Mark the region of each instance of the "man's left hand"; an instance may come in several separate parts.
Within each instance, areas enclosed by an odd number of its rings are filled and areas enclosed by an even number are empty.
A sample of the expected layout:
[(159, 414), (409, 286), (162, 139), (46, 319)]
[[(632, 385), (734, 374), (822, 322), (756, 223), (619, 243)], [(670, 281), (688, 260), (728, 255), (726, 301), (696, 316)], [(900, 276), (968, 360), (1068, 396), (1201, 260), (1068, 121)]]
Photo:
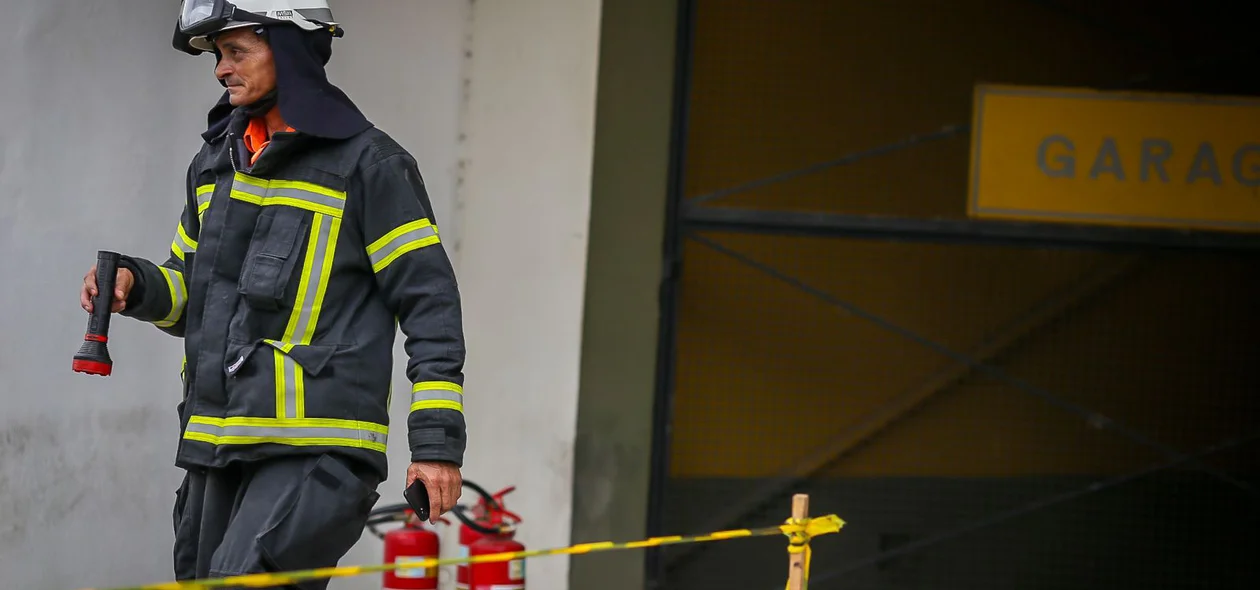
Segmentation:
[(408, 470), (406, 487), (410, 487), (414, 481), (418, 480), (422, 481), (429, 495), (430, 509), (430, 524), (436, 524), (439, 517), (454, 508), (462, 492), (462, 477), (459, 467), (452, 463), (446, 462), (412, 462)]

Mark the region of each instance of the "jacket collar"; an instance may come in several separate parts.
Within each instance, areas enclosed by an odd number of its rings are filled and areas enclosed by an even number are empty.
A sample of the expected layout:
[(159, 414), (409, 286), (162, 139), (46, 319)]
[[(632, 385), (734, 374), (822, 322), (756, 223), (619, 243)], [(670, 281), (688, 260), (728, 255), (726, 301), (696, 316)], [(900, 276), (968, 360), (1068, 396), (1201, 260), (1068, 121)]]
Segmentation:
[(273, 133), (268, 146), (252, 167), (249, 163), (249, 157), (245, 149), (244, 136), (250, 121), (250, 113), (246, 109), (236, 108), (226, 115), (214, 129), (213, 135), (208, 131), (203, 136), (209, 145), (227, 141), (231, 143), (231, 148), (237, 160), (234, 164), (234, 168), (250, 174), (264, 175), (277, 168), (280, 164), (300, 155), (319, 143), (322, 139), (299, 131)]

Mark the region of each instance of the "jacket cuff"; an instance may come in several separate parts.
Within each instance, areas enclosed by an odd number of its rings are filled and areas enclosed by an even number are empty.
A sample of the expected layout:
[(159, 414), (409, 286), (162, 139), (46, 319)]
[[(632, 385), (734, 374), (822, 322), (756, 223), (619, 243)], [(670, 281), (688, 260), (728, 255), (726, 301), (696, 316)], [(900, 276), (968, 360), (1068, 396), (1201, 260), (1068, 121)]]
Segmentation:
[(426, 427), (409, 430), (408, 439), (412, 462), (447, 462), (452, 463), (458, 467), (462, 467), (465, 442), (462, 437), (449, 435), (446, 429), (441, 427)]
[(118, 268), (125, 268), (133, 274), (134, 284), (126, 299), (126, 307), (120, 315), (128, 317), (134, 317), (143, 309), (146, 292), (146, 273), (139, 259), (126, 255), (119, 255)]

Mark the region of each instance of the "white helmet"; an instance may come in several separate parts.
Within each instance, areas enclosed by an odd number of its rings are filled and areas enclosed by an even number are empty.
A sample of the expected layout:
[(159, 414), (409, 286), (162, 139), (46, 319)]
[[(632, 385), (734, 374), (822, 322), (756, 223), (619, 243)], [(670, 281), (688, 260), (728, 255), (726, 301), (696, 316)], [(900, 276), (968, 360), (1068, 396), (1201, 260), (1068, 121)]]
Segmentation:
[(211, 52), (215, 49), (208, 36), (236, 28), (277, 24), (292, 24), (309, 31), (328, 29), (339, 37), (341, 32), (327, 0), (238, 0), (231, 2), (224, 0), (182, 0), (181, 11), (177, 26), (175, 44), (177, 48), (190, 53)]

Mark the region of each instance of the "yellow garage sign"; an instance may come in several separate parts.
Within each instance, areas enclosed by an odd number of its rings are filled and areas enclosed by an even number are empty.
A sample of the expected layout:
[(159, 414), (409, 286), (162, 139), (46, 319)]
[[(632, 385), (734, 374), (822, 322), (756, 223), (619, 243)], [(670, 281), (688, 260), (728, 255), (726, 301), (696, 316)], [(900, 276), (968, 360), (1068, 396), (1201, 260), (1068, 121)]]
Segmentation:
[(1260, 230), (1260, 100), (1235, 97), (1105, 92), (1081, 89), (980, 85), (975, 90), (968, 214), (975, 217), (1064, 222), (1251, 231)]

